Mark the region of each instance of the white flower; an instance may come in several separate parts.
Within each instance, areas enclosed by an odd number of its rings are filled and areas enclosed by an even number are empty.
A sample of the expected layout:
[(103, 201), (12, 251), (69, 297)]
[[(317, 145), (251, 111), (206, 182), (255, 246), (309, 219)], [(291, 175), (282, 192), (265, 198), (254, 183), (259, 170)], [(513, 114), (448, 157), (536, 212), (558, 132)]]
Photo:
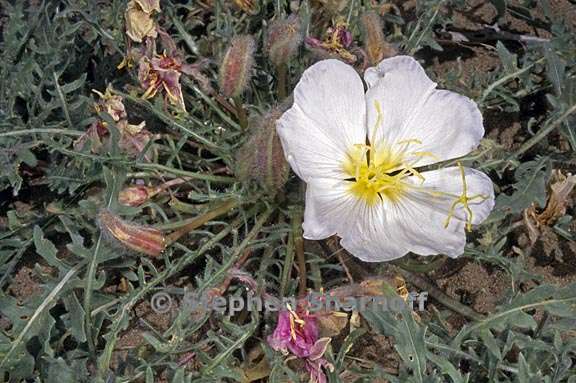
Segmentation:
[(363, 83), (353, 68), (337, 60), (325, 60), (317, 63), (305, 71), (294, 92), (294, 105), (277, 121), (277, 128), (287, 160), (297, 175), (307, 183), (305, 213), (303, 226), (305, 238), (315, 240), (338, 235), (344, 248), (360, 259), (371, 262), (392, 260), (411, 252), (422, 255), (443, 254), (453, 257), (463, 254), (466, 239), (465, 230), (485, 219), (494, 206), (493, 183), (484, 173), (460, 166), (422, 172), (420, 167), (465, 155), (477, 147), (484, 133), (481, 114), (474, 102), (465, 97), (446, 90), (438, 90), (417, 61), (405, 55), (383, 60), (377, 67), (367, 69), (364, 77), (368, 90), (364, 91)]

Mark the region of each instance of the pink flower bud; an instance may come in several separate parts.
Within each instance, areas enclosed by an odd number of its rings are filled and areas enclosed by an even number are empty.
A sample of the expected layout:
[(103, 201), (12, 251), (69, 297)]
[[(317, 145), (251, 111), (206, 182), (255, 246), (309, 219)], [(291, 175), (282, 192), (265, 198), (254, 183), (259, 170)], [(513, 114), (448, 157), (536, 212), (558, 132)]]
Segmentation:
[(225, 55), (220, 70), (219, 82), (221, 92), (227, 97), (236, 97), (243, 93), (247, 86), (249, 81), (254, 60), (253, 56), (256, 46), (254, 38), (249, 35), (241, 35), (233, 38), (230, 46)]

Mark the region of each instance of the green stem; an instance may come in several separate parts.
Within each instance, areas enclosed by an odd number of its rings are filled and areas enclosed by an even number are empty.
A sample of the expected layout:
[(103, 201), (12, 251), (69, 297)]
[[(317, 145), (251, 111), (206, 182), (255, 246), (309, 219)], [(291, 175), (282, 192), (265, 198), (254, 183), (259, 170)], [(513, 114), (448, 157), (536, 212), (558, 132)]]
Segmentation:
[(283, 265), (281, 281), (280, 288), (279, 293), (280, 291), (280, 297), (285, 297), (287, 292), (288, 283), (289, 283), (294, 261), (294, 253), (295, 255), (294, 246), (294, 233), (292, 230), (289, 234), (287, 247), (286, 248), (286, 252), (285, 259)]
[(124, 299), (124, 302), (116, 312), (113, 318), (106, 345), (98, 360), (98, 369), (101, 376), (108, 373), (110, 363), (117, 339), (118, 334), (128, 322), (126, 318), (130, 313), (133, 307), (141, 300), (144, 295), (148, 293), (157, 285), (179, 272), (186, 266), (193, 262), (229, 234), (233, 230), (237, 229), (243, 223), (243, 219), (237, 219), (225, 228), (215, 235), (199, 249), (195, 252), (190, 252), (179, 259), (173, 267), (166, 269), (153, 279), (138, 290), (131, 292), (129, 296)]
[(169, 245), (175, 242), (184, 235), (221, 215), (225, 214), (232, 209), (238, 206), (238, 202), (235, 200), (229, 200), (224, 202), (214, 209), (209, 211), (201, 216), (197, 217), (186, 223), (182, 227), (170, 234), (167, 238), (167, 244)]
[(0, 137), (11, 137), (23, 135), (28, 135), (44, 133), (49, 134), (56, 134), (72, 136), (78, 136), (76, 137), (82, 136), (85, 132), (80, 131), (63, 129), (58, 129), (42, 128), (40, 129), (19, 130), (8, 132), (0, 133)]
[(184, 176), (193, 179), (203, 180), (208, 181), (222, 183), (233, 183), (237, 181), (232, 177), (218, 176), (206, 174), (191, 172), (179, 169), (168, 167), (160, 164), (152, 163), (138, 163), (133, 166), (140, 169), (151, 170), (157, 170), (166, 172), (180, 176)]
[(93, 358), (96, 358), (96, 348), (92, 332), (92, 317), (88, 314), (91, 312), (92, 300), (93, 281), (94, 281), (99, 260), (98, 260), (101, 244), (103, 237), (103, 232), (101, 231), (96, 244), (92, 259), (91, 259), (86, 276), (86, 282), (84, 294), (85, 327), (86, 337), (87, 338), (89, 351)]
[(53, 77), (55, 86), (59, 97), (61, 102), (62, 109), (64, 113), (67, 122), (69, 126), (73, 129), (74, 127), (69, 112), (65, 96), (58, 82), (58, 78), (56, 72), (53, 72)]
[(478, 101), (477, 100), (478, 104), (482, 105), (484, 101), (490, 94), (493, 90), (509, 81), (530, 70), (534, 66), (545, 61), (545, 58), (542, 58), (524, 67), (513, 73), (507, 75), (503, 77), (496, 81), (486, 88), (482, 95)]
[(291, 216), (293, 237), (294, 239), (294, 247), (296, 255), (297, 262), (299, 270), (299, 296), (304, 297), (307, 291), (307, 278), (306, 261), (304, 249), (304, 242), (302, 234), (302, 209), (295, 209)]

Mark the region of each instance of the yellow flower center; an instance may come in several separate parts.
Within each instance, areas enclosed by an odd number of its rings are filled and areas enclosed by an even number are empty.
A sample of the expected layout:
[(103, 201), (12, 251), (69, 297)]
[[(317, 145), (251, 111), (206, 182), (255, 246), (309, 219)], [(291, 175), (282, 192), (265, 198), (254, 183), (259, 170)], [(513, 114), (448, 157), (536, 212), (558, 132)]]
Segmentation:
[[(397, 202), (410, 185), (404, 178), (410, 176), (417, 176), (422, 182), (425, 178), (413, 167), (421, 156), (432, 156), (432, 153), (412, 151), (407, 150), (414, 144), (422, 144), (418, 139), (405, 140), (392, 145), (382, 142), (376, 143), (376, 137), (373, 133), (372, 138), (367, 138), (366, 143), (354, 145), (347, 153), (347, 157), (343, 164), (343, 171), (350, 176), (347, 180), (352, 182), (350, 186), (351, 193), (357, 197), (364, 200), (371, 206), (385, 199)], [(382, 120), (382, 113), (379, 102), (375, 102), (377, 114), (377, 119), (374, 130), (375, 133)], [(412, 163), (408, 161), (410, 156)]]
[(383, 144), (376, 146), (366, 145), (355, 145), (348, 153), (347, 159), (343, 165), (345, 173), (350, 176), (349, 181), (353, 181), (350, 186), (350, 191), (357, 197), (366, 201), (369, 205), (373, 205), (386, 198), (390, 200), (395, 201), (399, 199), (405, 190), (407, 185), (402, 181), (408, 175), (405, 167), (403, 166), (404, 156), (402, 152), (393, 150), (388, 146)]
[(462, 184), (462, 193), (459, 195), (431, 189), (415, 184), (406, 178), (411, 177), (417, 177), (422, 183), (426, 180), (415, 167), (422, 157), (437, 157), (429, 152), (412, 150), (413, 146), (423, 144), (417, 139), (410, 139), (401, 141), (391, 145), (384, 142), (377, 142), (375, 133), (382, 121), (382, 112), (379, 104), (376, 100), (377, 119), (371, 139), (367, 137), (365, 144), (357, 144), (348, 150), (346, 158), (343, 164), (343, 171), (350, 177), (345, 180), (350, 181), (349, 191), (356, 197), (366, 202), (369, 207), (386, 200), (393, 202), (399, 201), (410, 188), (428, 194), (432, 198), (448, 197), (453, 200), (449, 208), (444, 225), (447, 229), (451, 219), (455, 216), (456, 207), (461, 204), (466, 216), (466, 230), (471, 231), (473, 212), (469, 205), (470, 201), (487, 199), (489, 197), (481, 194), (469, 196), (464, 169), (458, 161)]

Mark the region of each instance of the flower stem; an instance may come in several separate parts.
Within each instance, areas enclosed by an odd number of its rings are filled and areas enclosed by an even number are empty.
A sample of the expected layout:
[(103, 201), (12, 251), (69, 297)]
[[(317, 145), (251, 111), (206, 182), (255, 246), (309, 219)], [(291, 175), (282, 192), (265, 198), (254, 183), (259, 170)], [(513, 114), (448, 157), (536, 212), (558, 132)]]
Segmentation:
[(76, 137), (82, 136), (85, 132), (73, 130), (66, 129), (44, 128), (38, 129), (26, 129), (7, 132), (0, 133), (0, 137), (10, 137), (24, 135), (40, 134), (44, 133), (49, 134), (63, 135), (72, 136), (78, 136)]
[(237, 115), (240, 126), (242, 130), (246, 130), (248, 125), (248, 122), (246, 110), (244, 108), (242, 101), (239, 97), (235, 97), (234, 99), (234, 103), (236, 108)]
[(287, 289), (290, 278), (291, 272), (293, 267), (294, 259), (294, 233), (292, 230), (289, 234), (288, 242), (286, 250), (286, 255), (284, 261), (282, 270), (282, 274), (280, 288), (280, 297), (284, 297), (287, 292)]
[(221, 215), (226, 213), (235, 207), (238, 206), (238, 202), (235, 200), (229, 200), (224, 202), (215, 208), (200, 216), (193, 219), (180, 228), (175, 231), (167, 236), (167, 245), (174, 243), (184, 235), (208, 222)]
[(277, 87), (278, 99), (281, 100), (285, 99), (287, 96), (287, 73), (288, 69), (287, 65), (283, 63), (284, 64), (282, 64), (276, 68), (277, 74)]
[(295, 209), (291, 215), (292, 226), (292, 230), (294, 241), (294, 248), (296, 255), (299, 272), (299, 296), (305, 296), (307, 289), (307, 281), (306, 260), (304, 250), (304, 243), (302, 233), (302, 213), (301, 209)]

